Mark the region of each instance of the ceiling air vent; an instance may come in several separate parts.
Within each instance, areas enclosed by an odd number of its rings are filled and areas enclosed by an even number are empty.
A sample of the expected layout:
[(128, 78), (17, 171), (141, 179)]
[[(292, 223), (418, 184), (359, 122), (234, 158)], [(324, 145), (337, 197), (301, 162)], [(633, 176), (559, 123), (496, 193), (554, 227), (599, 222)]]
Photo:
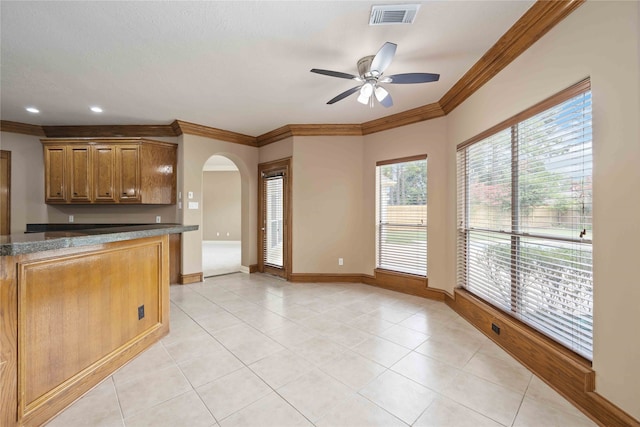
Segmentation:
[(374, 25), (403, 24), (412, 24), (420, 6), (419, 4), (405, 4), (403, 5), (376, 5), (372, 7), (369, 24)]

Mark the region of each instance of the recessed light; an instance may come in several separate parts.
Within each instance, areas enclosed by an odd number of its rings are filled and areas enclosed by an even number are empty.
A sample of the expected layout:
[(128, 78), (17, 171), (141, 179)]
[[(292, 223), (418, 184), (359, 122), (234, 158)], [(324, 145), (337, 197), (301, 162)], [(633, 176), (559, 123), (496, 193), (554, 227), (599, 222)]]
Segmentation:
[(31, 113), (38, 113), (40, 112), (37, 108), (33, 107), (26, 107), (26, 111), (30, 112)]
[(96, 113), (102, 113), (103, 111), (103, 109), (97, 106), (92, 106), (94, 107), (90, 107), (90, 110)]

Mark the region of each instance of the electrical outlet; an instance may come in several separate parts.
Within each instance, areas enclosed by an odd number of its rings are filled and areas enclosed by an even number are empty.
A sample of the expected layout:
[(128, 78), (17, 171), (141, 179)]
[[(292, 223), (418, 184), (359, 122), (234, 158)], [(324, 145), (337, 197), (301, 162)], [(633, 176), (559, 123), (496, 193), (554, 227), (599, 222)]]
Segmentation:
[(226, 234), (227, 237), (231, 235), (230, 234), (228, 231)]
[(497, 334), (498, 335), (500, 335), (500, 327), (497, 325), (493, 323), (492, 323), (491, 327), (493, 332)]
[(68, 219), (69, 223), (73, 223), (74, 221), (74, 215), (69, 215)]
[(188, 199), (193, 199), (194, 195), (193, 192), (189, 191), (191, 192), (188, 192)]
[(341, 266), (344, 264), (343, 258), (338, 258), (338, 265)]
[(138, 318), (139, 320), (143, 319), (145, 315), (144, 312), (144, 305), (142, 305), (138, 307)]
[(161, 223), (161, 216), (156, 216), (156, 223)]

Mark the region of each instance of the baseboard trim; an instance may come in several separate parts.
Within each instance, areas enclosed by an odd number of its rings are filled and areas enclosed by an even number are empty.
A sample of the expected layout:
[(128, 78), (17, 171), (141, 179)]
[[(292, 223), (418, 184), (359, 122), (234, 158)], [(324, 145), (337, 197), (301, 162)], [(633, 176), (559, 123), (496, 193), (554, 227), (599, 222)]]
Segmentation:
[(249, 266), (249, 273), (254, 273), (258, 272), (258, 268), (259, 268), (258, 264), (253, 264)]
[(188, 284), (202, 282), (203, 280), (203, 272), (197, 272), (199, 273), (182, 274), (180, 275), (180, 279), (179, 283), (182, 284)]
[(362, 282), (362, 274), (349, 274), (327, 273), (292, 273), (289, 279), (291, 282), (310, 283), (328, 283), (326, 282), (358, 283)]
[[(594, 391), (596, 375), (589, 362), (526, 325), (462, 289), (456, 289), (453, 297), (446, 295), (445, 300), (446, 304), (530, 370), (595, 422), (606, 427), (640, 426), (638, 421)], [(492, 322), (500, 327), (500, 336), (492, 331)]]
[(289, 279), (291, 282), (308, 283), (326, 283), (330, 282), (343, 283), (361, 283), (377, 287), (444, 302), (446, 293), (445, 291), (437, 289), (428, 288), (428, 279), (424, 277), (385, 270), (376, 269), (373, 276), (364, 274), (317, 273), (292, 273)]
[(428, 278), (426, 277), (380, 269), (376, 269), (373, 276), (367, 275), (363, 275), (363, 283), (373, 286), (379, 287), (403, 293), (422, 297), (439, 301), (444, 301), (446, 293), (442, 290), (430, 288), (428, 286)]

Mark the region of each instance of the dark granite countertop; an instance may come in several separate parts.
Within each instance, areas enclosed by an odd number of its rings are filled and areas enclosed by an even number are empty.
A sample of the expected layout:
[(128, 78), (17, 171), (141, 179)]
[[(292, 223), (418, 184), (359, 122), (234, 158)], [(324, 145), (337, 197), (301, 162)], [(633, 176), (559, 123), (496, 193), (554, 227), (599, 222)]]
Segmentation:
[(86, 246), (169, 234), (181, 233), (198, 229), (198, 225), (168, 224), (138, 224), (134, 225), (124, 224), (94, 224), (95, 228), (63, 230), (52, 227), (54, 231), (33, 232), (0, 236), (0, 256), (10, 256), (44, 251), (64, 248)]

